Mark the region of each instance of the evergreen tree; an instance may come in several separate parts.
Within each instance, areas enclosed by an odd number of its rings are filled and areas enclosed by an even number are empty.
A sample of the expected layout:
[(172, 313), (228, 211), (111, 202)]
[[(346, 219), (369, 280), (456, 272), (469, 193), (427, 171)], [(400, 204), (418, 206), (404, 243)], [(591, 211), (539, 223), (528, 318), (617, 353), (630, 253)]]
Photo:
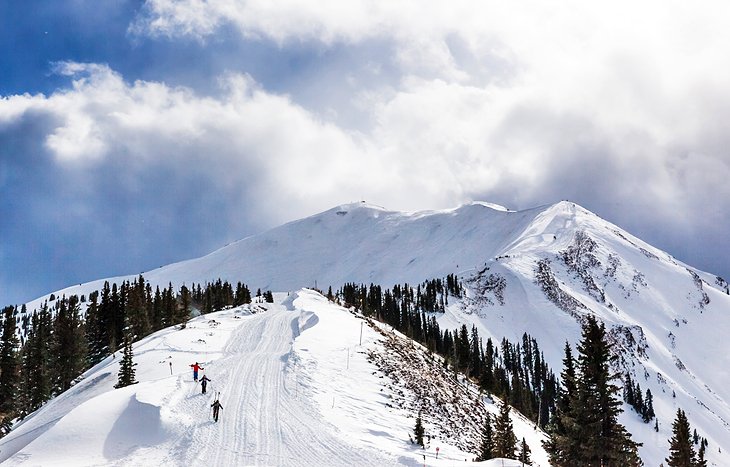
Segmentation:
[(558, 466), (564, 466), (571, 465), (578, 455), (579, 448), (577, 440), (575, 417), (573, 413), (573, 405), (576, 400), (576, 381), (575, 362), (570, 344), (566, 341), (564, 349), (563, 368), (561, 375), (561, 386), (556, 401), (556, 411), (548, 430), (550, 436), (544, 446), (549, 456), (551, 464)]
[(695, 467), (708, 467), (707, 461), (706, 461), (705, 457), (706, 447), (706, 443), (702, 442), (699, 449), (697, 456), (697, 459), (695, 463)]
[(179, 319), (180, 315), (179, 309), (173, 289), (172, 284), (168, 282), (168, 287), (162, 290), (162, 311), (165, 326), (171, 326), (180, 323)]
[(133, 362), (132, 337), (130, 328), (126, 326), (123, 341), (123, 354), (118, 374), (118, 381), (114, 388), (121, 388), (138, 383), (135, 379), (135, 369), (136, 363)]
[(22, 351), (21, 384), (21, 395), (23, 402), (21, 409), (21, 416), (31, 412), (40, 407), (52, 394), (53, 375), (51, 345), (52, 335), (52, 318), (46, 301), (38, 313), (33, 313), (31, 320), (31, 330)]
[(570, 347), (566, 345), (565, 369), (562, 375), (564, 388), (558, 399), (555, 420), (550, 431), (550, 439), (545, 445), (552, 464), (558, 466), (584, 465), (589, 466), (634, 466), (642, 464), (637, 452), (639, 444), (631, 440), (630, 435), (618, 421), (618, 416), (621, 411), (621, 402), (618, 398), (619, 388), (611, 382), (617, 377), (609, 371), (612, 358), (604, 326), (598, 323), (594, 317), (589, 315), (584, 324), (575, 368), (571, 368)]
[(577, 400), (573, 407), (580, 434), (581, 451), (577, 462), (587, 465), (639, 465), (641, 462), (638, 456), (638, 444), (632, 441), (628, 432), (618, 421), (618, 415), (622, 412), (621, 403), (617, 396), (620, 389), (611, 381), (617, 377), (610, 370), (610, 365), (613, 359), (603, 323), (599, 324), (593, 316), (589, 315), (583, 328), (582, 339), (578, 347), (579, 355), (577, 361), (577, 368), (580, 376), (577, 380), (576, 391)]
[(17, 393), (19, 362), (18, 351), (19, 343), (16, 332), (17, 328), (15, 315), (16, 307), (8, 306), (3, 309), (2, 314), (2, 335), (0, 343), (0, 437), (5, 435), (10, 430), (12, 421), (16, 413)]
[(58, 303), (54, 323), (54, 330), (52, 342), (52, 364), (55, 369), (54, 374), (54, 388), (60, 393), (70, 388), (72, 383), (83, 371), (86, 363), (85, 358), (87, 347), (82, 321), (79, 314), (80, 308), (78, 299), (75, 295), (67, 299), (63, 297)]
[(655, 413), (653, 407), (653, 396), (649, 388), (647, 388), (645, 397), (644, 402), (644, 410), (642, 413), (642, 417), (645, 423), (647, 423), (655, 417)]
[(488, 460), (493, 458), (494, 442), (494, 437), (492, 425), (491, 414), (487, 413), (482, 433), (481, 439), (481, 443), (479, 451), (479, 456), (477, 457), (477, 461), (483, 461)]
[(114, 325), (114, 306), (112, 302), (111, 288), (109, 282), (105, 281), (103, 285), (99, 302), (98, 324), (99, 328), (98, 333), (101, 341), (99, 345), (104, 349), (102, 353), (105, 355), (114, 352), (116, 348)]
[(470, 364), (470, 357), (471, 351), (468, 329), (464, 323), (456, 336), (459, 339), (455, 339), (456, 349), (456, 365), (459, 370), (466, 371)]
[(186, 327), (186, 323), (190, 317), (191, 307), (191, 302), (192, 298), (189, 289), (183, 284), (180, 289), (179, 298), (174, 319), (174, 324), (181, 324), (180, 328), (185, 329)]
[(665, 459), (668, 467), (694, 467), (695, 453), (691, 441), (690, 426), (685, 413), (679, 408), (672, 426), (673, 431), (673, 435), (670, 441), (670, 456)]
[(424, 446), (424, 428), (422, 423), (421, 415), (419, 411), (418, 417), (417, 415), (414, 431), (415, 442), (420, 446)]
[(84, 324), (85, 338), (87, 345), (87, 354), (86, 358), (88, 366), (92, 366), (101, 361), (109, 352), (108, 346), (109, 339), (105, 332), (105, 327), (102, 320), (100, 307), (98, 302), (99, 296), (98, 290), (89, 294)]
[(126, 312), (128, 321), (132, 328), (132, 334), (138, 338), (148, 335), (151, 329), (149, 308), (146, 298), (146, 285), (144, 277), (140, 274), (136, 280), (132, 284), (127, 286), (127, 297)]
[(526, 442), (525, 438), (523, 436), (520, 446), (518, 456), (519, 461), (526, 465), (531, 465), (531, 456), (530, 458), (531, 451), (529, 447)]
[(127, 288), (124, 283), (120, 289), (115, 282), (111, 286), (111, 290), (109, 307), (111, 331), (110, 343), (111, 351), (114, 352), (117, 350), (117, 346), (123, 341), (125, 324), (125, 307)]
[[(237, 284), (235, 295), (234, 305), (238, 306), (244, 304), (251, 303), (251, 297), (250, 290), (244, 284), (239, 281)], [(330, 289), (331, 292), (331, 286)]]
[(483, 361), (481, 365), (482, 370), (479, 381), (480, 387), (481, 388), (488, 391), (493, 391), (494, 387), (494, 376), (493, 372), (494, 364), (494, 349), (492, 340), (488, 337), (485, 351), (483, 353)]
[(510, 417), (510, 406), (504, 402), (501, 403), (499, 414), (495, 420), (494, 435), (494, 446), (493, 453), (494, 457), (510, 458), (514, 460), (517, 444), (517, 440), (515, 435)]
[(624, 401), (628, 404), (633, 407), (635, 406), (636, 402), (634, 391), (634, 387), (633, 382), (629, 374), (627, 373), (624, 380), (623, 393)]
[(477, 379), (480, 377), (482, 368), (481, 368), (483, 359), (482, 356), (481, 340), (479, 337), (476, 325), (472, 325), (470, 344), (470, 353), (471, 355), (469, 367), (470, 367), (469, 376)]
[(162, 294), (160, 290), (159, 286), (156, 286), (155, 292), (152, 301), (152, 326), (153, 330), (158, 330), (163, 328), (166, 323), (165, 322), (163, 314), (163, 301)]
[(634, 407), (638, 414), (643, 414), (645, 409), (644, 404), (643, 393), (641, 389), (640, 384), (637, 382), (635, 386), (635, 402)]

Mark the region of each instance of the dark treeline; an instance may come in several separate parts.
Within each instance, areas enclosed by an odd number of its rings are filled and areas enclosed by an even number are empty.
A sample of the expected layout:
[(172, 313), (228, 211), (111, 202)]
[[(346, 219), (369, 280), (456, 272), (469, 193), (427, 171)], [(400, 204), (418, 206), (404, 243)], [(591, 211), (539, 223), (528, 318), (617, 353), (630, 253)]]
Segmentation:
[(638, 382), (634, 383), (629, 374), (625, 375), (623, 390), (623, 399), (628, 404), (639, 414), (644, 422), (647, 423), (656, 417), (653, 407), (653, 395), (648, 387), (644, 395)]
[(251, 302), (251, 293), (247, 286), (239, 281), (236, 286), (220, 280), (202, 285), (181, 286), (177, 292), (170, 283), (167, 288), (153, 287), (141, 275), (132, 281), (125, 281), (121, 285), (105, 283), (101, 291), (94, 291), (89, 296), (51, 297), (40, 308), (29, 313), (23, 305), (20, 309), (11, 305), (2, 310), (2, 329), (0, 345), (0, 437), (8, 432), (14, 419), (24, 417), (37, 409), (50, 398), (70, 388), (76, 379), (85, 371), (122, 347), (126, 339), (135, 341), (163, 328), (174, 325), (184, 325), (194, 311), (204, 314), (230, 306), (237, 306)]
[(354, 306), (365, 314), (390, 325), (405, 335), (417, 341), (433, 352), (444, 358), (444, 365), (451, 365), (454, 369), (466, 375), (479, 385), (481, 389), (502, 398), (541, 427), (546, 427), (554, 410), (558, 384), (555, 376), (548, 366), (536, 340), (525, 333), (521, 343), (512, 343), (505, 339), (496, 344), (490, 337), (484, 343), (475, 326), (470, 329), (465, 325), (455, 330), (441, 330), (433, 312), (443, 311), (450, 297), (461, 297), (464, 288), (454, 276), (450, 275), (445, 280), (435, 279), (413, 287), (407, 284), (394, 286), (392, 290), (384, 290), (378, 285), (345, 284), (337, 295), (348, 306)]

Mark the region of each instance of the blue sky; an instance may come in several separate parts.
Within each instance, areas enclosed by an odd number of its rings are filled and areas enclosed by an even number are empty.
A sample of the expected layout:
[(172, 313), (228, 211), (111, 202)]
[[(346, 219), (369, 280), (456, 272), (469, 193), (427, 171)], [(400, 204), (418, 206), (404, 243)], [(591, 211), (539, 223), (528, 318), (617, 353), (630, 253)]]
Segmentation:
[(51, 0), (0, 3), (0, 304), (20, 303), (71, 284), (114, 275), (131, 274), (207, 253), (229, 242), (290, 220), (358, 199), (401, 210), (448, 208), (477, 198), (519, 209), (570, 199), (696, 267), (730, 277), (726, 240), (730, 214), (724, 203), (730, 193), (730, 136), (725, 126), (730, 116), (728, 5), (714, 1), (700, 8), (652, 0), (639, 6), (622, 0), (603, 7), (574, 1), (551, 4), (535, 0), (515, 4), (495, 1), (422, 2), (405, 0), (377, 3), (362, 1), (283, 2), (163, 0)]

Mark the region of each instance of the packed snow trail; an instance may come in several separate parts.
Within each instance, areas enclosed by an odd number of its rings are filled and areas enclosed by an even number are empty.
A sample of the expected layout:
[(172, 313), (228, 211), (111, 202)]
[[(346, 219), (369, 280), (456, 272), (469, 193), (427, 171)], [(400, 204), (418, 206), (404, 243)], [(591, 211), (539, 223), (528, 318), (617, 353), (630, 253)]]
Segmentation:
[[(172, 411), (182, 413), (197, 413), (207, 421), (193, 427), (187, 451), (180, 459), (183, 465), (338, 465), (381, 465), (389, 463), (374, 452), (367, 452), (349, 445), (322, 428), (323, 421), (311, 401), (299, 395), (293, 387), (287, 386), (287, 363), (295, 334), (298, 315), (279, 306), (269, 305), (269, 311), (244, 318), (225, 346), (223, 357), (208, 364), (206, 373), (212, 380), (207, 397), (196, 397), (201, 388), (188, 377), (194, 396), (183, 398)], [(210, 414), (216, 391), (221, 391), (220, 401), (223, 407), (218, 423), (212, 421)]]

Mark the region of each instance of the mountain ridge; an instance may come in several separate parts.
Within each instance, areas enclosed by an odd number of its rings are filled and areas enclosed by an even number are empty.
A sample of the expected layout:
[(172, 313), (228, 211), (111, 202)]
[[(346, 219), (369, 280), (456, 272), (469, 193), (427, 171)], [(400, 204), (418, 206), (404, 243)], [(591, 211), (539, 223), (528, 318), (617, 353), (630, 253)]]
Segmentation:
[[(414, 284), (455, 273), (468, 285), (464, 300), (450, 305), (438, 319), (442, 328), (455, 328), (463, 324), (476, 325), (481, 335), (499, 342), (504, 336), (517, 343), (524, 331), (537, 338), (552, 368), (560, 368), (564, 342), (578, 343), (581, 321), (590, 313), (605, 323), (619, 358), (616, 369), (652, 391), (661, 426), (658, 435), (629, 409), (620, 419), (643, 445), (642, 458), (662, 460), (668, 438), (667, 431), (677, 407), (687, 411), (691, 424), (718, 449), (730, 452), (730, 379), (724, 369), (730, 367), (730, 354), (724, 341), (730, 333), (730, 292), (726, 280), (689, 266), (573, 202), (565, 201), (521, 211), (504, 210), (477, 202), (446, 210), (403, 213), (364, 203), (348, 203), (237, 241), (203, 257), (172, 264), (143, 274), (152, 285), (203, 283), (216, 280), (243, 281), (251, 287), (283, 291), (315, 286), (336, 288), (347, 282), (391, 286), (404, 283)], [(58, 291), (56, 296), (86, 293), (101, 288), (104, 279)], [(113, 281), (133, 280), (134, 275), (108, 280)]]
[[(378, 240), (382, 245), (398, 238), (388, 238), (387, 231), (399, 223), (407, 225), (436, 219), (432, 228), (439, 229), (437, 218), (447, 219), (470, 211), (473, 215), (479, 212), (484, 213), (520, 217), (553, 205), (546, 205), (521, 211), (511, 211), (491, 203), (473, 202), (449, 209), (406, 212), (394, 211), (364, 202), (343, 204), (305, 218), (291, 221), (263, 232), (240, 239), (200, 257), (173, 263), (151, 270), (142, 272), (146, 279), (156, 285), (164, 286), (171, 281), (176, 284), (211, 281), (218, 279), (238, 280), (242, 277), (254, 277), (248, 281), (254, 287), (269, 288), (279, 290), (291, 290), (307, 286), (314, 286), (315, 277), (305, 277), (307, 271), (299, 271), (294, 284), (290, 281), (277, 282), (272, 274), (262, 277), (252, 273), (256, 266), (225, 266), (226, 262), (251, 256), (266, 247), (276, 246), (285, 241), (296, 241), (297, 237), (290, 230), (295, 227), (299, 233), (325, 225), (331, 230), (337, 228), (337, 219), (342, 220), (349, 214), (361, 222), (370, 219), (380, 220), (376, 223), (380, 228)], [(57, 296), (89, 293), (84, 289), (99, 290), (104, 281), (120, 283), (134, 278), (137, 274), (132, 274), (96, 280), (64, 288), (52, 293)], [(447, 262), (439, 271), (410, 268), (416, 272), (404, 280), (416, 282), (458, 271), (459, 260)], [(347, 281), (392, 283), (400, 281), (395, 276), (407, 276), (403, 273), (385, 277), (379, 276), (375, 270), (371, 270), (370, 277), (360, 277), (356, 274), (345, 274)], [(50, 294), (46, 294), (27, 303), (29, 308), (36, 307)], [(314, 245), (320, 248), (319, 252), (324, 256), (329, 245)], [(468, 255), (462, 255), (461, 268), (468, 262)], [(354, 244), (356, 239), (361, 243), (364, 237), (350, 239)], [(328, 285), (326, 279), (318, 281), (320, 285)], [(345, 250), (349, 245), (339, 245), (339, 250)], [(195, 269), (196, 275), (185, 273), (191, 269)], [(342, 274), (338, 274), (337, 281), (342, 282)], [(462, 223), (467, 223), (473, 218), (469, 217)], [(370, 250), (369, 255), (376, 254)], [(298, 238), (306, 238), (305, 234)], [(428, 239), (418, 239), (423, 242)]]

